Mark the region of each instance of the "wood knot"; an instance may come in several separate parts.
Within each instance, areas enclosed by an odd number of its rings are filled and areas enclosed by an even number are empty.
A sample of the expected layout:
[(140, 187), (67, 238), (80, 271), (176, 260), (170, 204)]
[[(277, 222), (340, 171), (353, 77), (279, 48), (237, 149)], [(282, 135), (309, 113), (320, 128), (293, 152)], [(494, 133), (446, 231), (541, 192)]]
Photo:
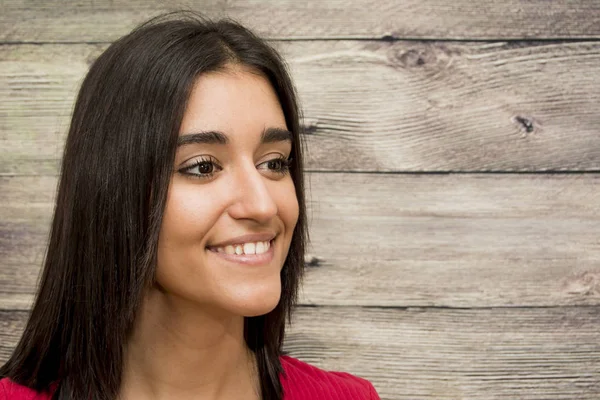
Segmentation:
[(305, 135), (312, 135), (316, 133), (318, 129), (318, 125), (316, 121), (311, 121), (301, 125), (301, 133)]
[(587, 271), (582, 273), (568, 279), (564, 286), (568, 294), (589, 296), (600, 295), (600, 272)]
[(522, 116), (517, 116), (513, 119), (523, 127), (527, 133), (530, 133), (534, 131), (534, 121), (530, 118)]
[(398, 40), (394, 35), (390, 34), (386, 34), (381, 37), (380, 40), (384, 42), (393, 42), (397, 40)]
[(431, 58), (424, 49), (416, 50), (412, 49), (407, 51), (400, 55), (399, 60), (404, 66), (409, 67), (420, 67), (426, 64), (427, 60)]
[(423, 43), (408, 49), (400, 44), (391, 44), (388, 53), (388, 59), (391, 63), (407, 69), (417, 69), (422, 70), (429, 74), (430, 73), (434, 74), (450, 67), (454, 52), (442, 44), (431, 44)]
[(320, 267), (322, 262), (319, 258), (315, 256), (310, 254), (306, 254), (305, 257), (304, 262), (305, 260), (305, 265), (310, 268)]

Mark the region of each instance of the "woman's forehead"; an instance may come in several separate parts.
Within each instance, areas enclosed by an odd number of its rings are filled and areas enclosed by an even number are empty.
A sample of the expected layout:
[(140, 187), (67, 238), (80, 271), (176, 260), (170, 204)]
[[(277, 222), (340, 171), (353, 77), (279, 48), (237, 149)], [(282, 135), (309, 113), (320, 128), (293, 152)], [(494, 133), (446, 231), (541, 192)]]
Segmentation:
[(209, 131), (219, 131), (234, 135), (238, 132), (244, 132), (253, 131), (259, 134), (267, 127), (286, 129), (285, 117), (275, 91), (267, 78), (263, 76), (245, 69), (237, 68), (232, 70), (228, 68), (222, 71), (203, 74), (196, 81), (189, 97), (180, 130), (180, 136), (192, 132)]

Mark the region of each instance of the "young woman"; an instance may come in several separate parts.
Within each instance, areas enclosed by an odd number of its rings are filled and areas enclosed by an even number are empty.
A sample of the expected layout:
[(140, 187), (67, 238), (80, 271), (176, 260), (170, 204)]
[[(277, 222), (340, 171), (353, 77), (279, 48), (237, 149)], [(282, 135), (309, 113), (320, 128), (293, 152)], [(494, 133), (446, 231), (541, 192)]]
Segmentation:
[(112, 44), (93, 64), (81, 87), (67, 138), (51, 233), (39, 290), (22, 338), (10, 359), (0, 370), (0, 399), (182, 399), (378, 399), (369, 381), (344, 373), (327, 372), (282, 354), (285, 326), (294, 305), (301, 276), (307, 232), (298, 105), (292, 82), (278, 53), (242, 26), (229, 20), (212, 22), (195, 15), (173, 14), (154, 19)]

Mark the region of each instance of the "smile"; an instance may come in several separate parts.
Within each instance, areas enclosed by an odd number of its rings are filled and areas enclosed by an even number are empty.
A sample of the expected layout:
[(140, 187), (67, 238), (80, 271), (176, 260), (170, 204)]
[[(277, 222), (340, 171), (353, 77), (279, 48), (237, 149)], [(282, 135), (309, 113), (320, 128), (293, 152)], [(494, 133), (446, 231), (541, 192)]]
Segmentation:
[(216, 250), (217, 252), (221, 253), (241, 255), (243, 254), (248, 255), (261, 254), (265, 253), (269, 250), (270, 246), (270, 241), (260, 241), (258, 242), (252, 242), (232, 245), (228, 245), (223, 247), (217, 247)]
[(274, 253), (273, 245), (274, 240), (266, 241), (252, 242), (229, 245), (222, 247), (210, 247), (208, 248), (212, 253), (225, 260), (248, 265), (260, 265), (268, 263), (273, 259)]

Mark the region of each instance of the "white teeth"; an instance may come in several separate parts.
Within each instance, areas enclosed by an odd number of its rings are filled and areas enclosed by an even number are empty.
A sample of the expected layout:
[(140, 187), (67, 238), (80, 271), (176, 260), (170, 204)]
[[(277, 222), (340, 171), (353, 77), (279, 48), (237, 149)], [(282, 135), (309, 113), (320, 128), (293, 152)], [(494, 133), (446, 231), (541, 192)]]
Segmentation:
[(248, 255), (252, 255), (256, 253), (256, 244), (254, 243), (245, 243), (243, 246), (243, 248), (244, 254)]
[(232, 255), (234, 254), (239, 255), (245, 254), (246, 255), (265, 254), (270, 248), (270, 244), (269, 240), (264, 242), (247, 243), (235, 245), (228, 245), (224, 247), (220, 247), (216, 248), (216, 252)]

